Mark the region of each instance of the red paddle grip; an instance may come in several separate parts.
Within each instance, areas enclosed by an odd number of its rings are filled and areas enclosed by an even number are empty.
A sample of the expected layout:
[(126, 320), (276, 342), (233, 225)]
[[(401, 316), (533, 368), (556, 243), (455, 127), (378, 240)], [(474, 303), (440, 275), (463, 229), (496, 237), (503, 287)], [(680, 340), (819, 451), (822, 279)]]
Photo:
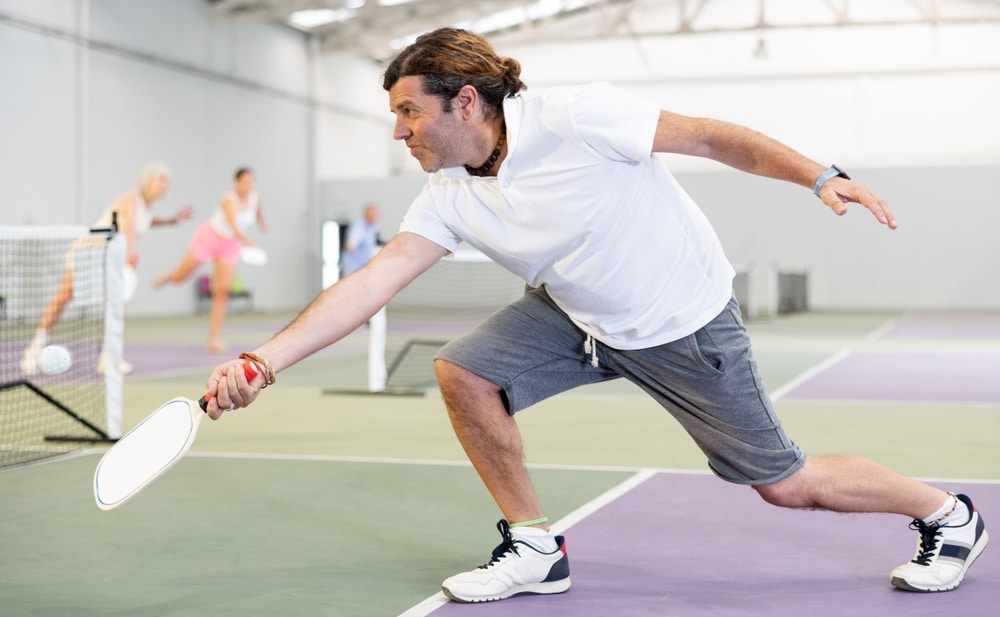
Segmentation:
[[(242, 365), (245, 377), (248, 382), (252, 381), (259, 374), (254, 364), (248, 361), (243, 363)], [(207, 412), (207, 407), (212, 398), (215, 397), (206, 394), (199, 399), (198, 403), (203, 411)]]

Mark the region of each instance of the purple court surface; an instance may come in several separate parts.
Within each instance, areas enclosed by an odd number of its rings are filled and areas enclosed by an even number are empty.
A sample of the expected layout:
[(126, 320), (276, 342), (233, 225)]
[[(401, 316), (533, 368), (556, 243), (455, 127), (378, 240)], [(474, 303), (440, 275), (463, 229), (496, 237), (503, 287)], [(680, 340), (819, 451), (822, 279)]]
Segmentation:
[[(447, 603), (428, 613), (432, 617), (563, 617), (604, 616), (657, 617), (804, 616), (815, 617), (936, 616), (993, 617), (1000, 615), (1000, 547), (987, 547), (958, 590), (947, 593), (927, 594), (898, 591), (889, 585), (889, 571), (912, 557), (917, 537), (904, 518), (890, 515), (846, 515), (827, 512), (787, 510), (766, 505), (751, 489), (725, 483), (711, 475), (659, 473), (565, 531), (574, 587), (557, 596), (520, 596), (499, 602), (474, 605)], [(991, 517), (1000, 522), (1000, 483), (948, 483), (941, 487), (971, 495), (990, 529)], [(492, 547), (484, 547), (484, 563)]]
[(915, 338), (930, 339), (968, 339), (973, 340), (1000, 339), (1000, 322), (996, 313), (970, 314), (966, 315), (923, 313), (918, 313), (894, 324), (881, 336), (891, 339)]
[(933, 348), (935, 340), (986, 342), (1000, 341), (1000, 322), (994, 313), (973, 313), (963, 316), (952, 314), (917, 313), (891, 325), (880, 336), (884, 339), (925, 341), (931, 348), (904, 353), (880, 352), (854, 352), (846, 355), (785, 393), (784, 400), (845, 400), (879, 402), (934, 402), (1000, 404), (1000, 354), (993, 350), (964, 349), (960, 351)]
[(823, 401), (838, 400), (903, 402), (1000, 403), (1000, 353), (966, 352), (961, 353), (929, 352), (891, 353), (885, 352), (869, 352), (849, 354), (785, 393), (784, 400), (812, 400)]

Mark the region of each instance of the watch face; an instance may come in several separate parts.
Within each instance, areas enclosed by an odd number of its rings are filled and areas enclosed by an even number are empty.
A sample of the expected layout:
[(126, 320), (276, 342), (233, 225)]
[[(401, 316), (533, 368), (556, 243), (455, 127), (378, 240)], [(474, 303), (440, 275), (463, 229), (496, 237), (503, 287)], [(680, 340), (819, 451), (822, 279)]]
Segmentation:
[(838, 176), (846, 179), (850, 179), (850, 176), (843, 170), (838, 166), (834, 164), (834, 165), (830, 166), (837, 171)]

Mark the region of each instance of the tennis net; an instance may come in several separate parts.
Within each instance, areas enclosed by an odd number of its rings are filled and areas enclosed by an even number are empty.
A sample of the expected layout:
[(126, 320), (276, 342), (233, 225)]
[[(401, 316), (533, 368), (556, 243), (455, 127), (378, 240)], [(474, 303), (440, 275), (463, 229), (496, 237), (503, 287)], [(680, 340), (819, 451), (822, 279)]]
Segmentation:
[[(94, 442), (111, 440), (120, 436), (122, 379), (119, 367), (123, 340), (124, 282), (124, 237), (114, 233), (114, 228), (91, 230), (84, 227), (0, 227), (0, 416), (0, 468), (27, 463), (69, 452)], [(46, 361), (47, 353), (62, 350), (67, 350), (70, 360), (68, 369)]]

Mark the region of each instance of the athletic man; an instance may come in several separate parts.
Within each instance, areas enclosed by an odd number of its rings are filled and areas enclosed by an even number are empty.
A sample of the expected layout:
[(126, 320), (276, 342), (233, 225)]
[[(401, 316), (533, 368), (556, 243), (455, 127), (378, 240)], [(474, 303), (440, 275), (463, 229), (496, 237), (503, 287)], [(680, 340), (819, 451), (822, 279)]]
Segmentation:
[(431, 176), (404, 218), (400, 232), (366, 267), (324, 291), (289, 326), (250, 355), (266, 374), (248, 385), (235, 361), (218, 366), (208, 380), (209, 394), (218, 394), (209, 415), (250, 404), (278, 371), (349, 334), (406, 285), (464, 240), (525, 280), (531, 289), (520, 299), (441, 349), (434, 366), (455, 434), (505, 517), (498, 525), (503, 541), (486, 565), (443, 581), (444, 594), (459, 602), (491, 601), (522, 593), (560, 593), (571, 586), (563, 537), (553, 536), (522, 462), (521, 438), (513, 414), (549, 396), (583, 384), (623, 377), (638, 385), (673, 415), (706, 454), (711, 469), (724, 480), (753, 487), (766, 502), (785, 507), (902, 514), (911, 519), (920, 539), (914, 559), (892, 571), (891, 584), (905, 590), (942, 591), (955, 588), (989, 539), (971, 501), (900, 475), (872, 461), (851, 456), (807, 457), (785, 434), (760, 381), (730, 284), (734, 273), (708, 221), (653, 153), (668, 152), (707, 157), (743, 171), (795, 183), (810, 189), (839, 216), (854, 202), (869, 210), (880, 224), (897, 228), (887, 204), (836, 166), (825, 167), (758, 133), (725, 122), (677, 115), (605, 84), (558, 88), (539, 95), (524, 94), (518, 61), (497, 55), (483, 37), (447, 27), (421, 36), (389, 65), (383, 80), (396, 121), (394, 133)]

